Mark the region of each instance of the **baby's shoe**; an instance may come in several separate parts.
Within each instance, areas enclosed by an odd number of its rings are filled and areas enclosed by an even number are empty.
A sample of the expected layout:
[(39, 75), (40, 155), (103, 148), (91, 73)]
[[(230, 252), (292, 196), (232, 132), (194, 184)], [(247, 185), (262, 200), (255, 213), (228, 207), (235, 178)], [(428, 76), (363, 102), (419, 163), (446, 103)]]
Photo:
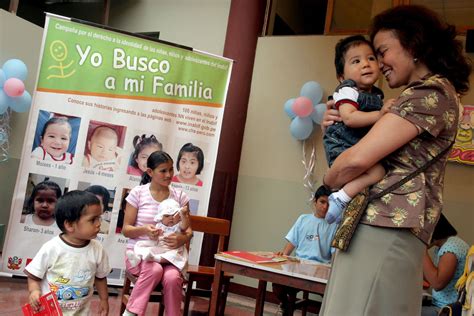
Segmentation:
[(138, 266), (138, 265), (141, 261), (141, 258), (135, 254), (133, 250), (127, 250), (126, 252), (126, 256), (132, 268)]
[(344, 202), (337, 197), (334, 197), (334, 194), (331, 194), (328, 199), (329, 204), (328, 211), (325, 217), (326, 221), (330, 224), (331, 224), (336, 221), (338, 223), (340, 222), (342, 218), (342, 214), (347, 204), (348, 203)]

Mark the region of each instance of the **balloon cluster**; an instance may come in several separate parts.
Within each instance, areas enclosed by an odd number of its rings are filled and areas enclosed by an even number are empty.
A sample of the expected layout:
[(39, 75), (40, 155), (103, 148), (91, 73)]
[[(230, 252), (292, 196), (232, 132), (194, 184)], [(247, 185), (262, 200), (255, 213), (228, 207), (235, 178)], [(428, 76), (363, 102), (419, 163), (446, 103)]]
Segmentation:
[(290, 127), (291, 135), (298, 140), (305, 140), (310, 136), (313, 130), (313, 122), (320, 125), (324, 113), (326, 109), (326, 105), (320, 102), (323, 96), (323, 92), (320, 84), (314, 81), (309, 81), (302, 86), (299, 97), (287, 100), (284, 105), (284, 109), (287, 114), (292, 120)]
[(6, 61), (0, 69), (0, 115), (5, 113), (9, 107), (16, 112), (24, 112), (28, 110), (31, 104), (31, 95), (25, 90), (24, 79), (25, 81), (28, 73), (26, 65), (20, 59), (11, 59)]

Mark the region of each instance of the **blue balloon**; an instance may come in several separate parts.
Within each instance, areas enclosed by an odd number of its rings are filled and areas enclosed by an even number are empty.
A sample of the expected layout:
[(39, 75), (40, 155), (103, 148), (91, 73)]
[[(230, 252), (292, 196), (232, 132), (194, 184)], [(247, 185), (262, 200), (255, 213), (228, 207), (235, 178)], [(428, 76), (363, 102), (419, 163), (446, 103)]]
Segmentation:
[(312, 114), (311, 115), (311, 119), (312, 119), (314, 123), (321, 125), (322, 120), (325, 112), (327, 108), (326, 105), (327, 104), (321, 103), (314, 106), (314, 110)]
[(6, 80), (6, 78), (3, 70), (1, 68), (0, 70), (0, 88), (2, 88), (3, 87)]
[(292, 119), (297, 116), (293, 111), (292, 108), (292, 106), (295, 100), (295, 98), (290, 98), (292, 99), (287, 100), (284, 105), (284, 109), (287, 115)]
[(303, 118), (299, 117), (295, 117), (292, 121), (290, 125), (290, 131), (292, 135), (292, 136), (298, 140), (304, 140), (308, 138), (311, 134), (313, 130), (313, 123), (310, 117), (305, 117)]
[(25, 81), (27, 77), (28, 71), (27, 72), (27, 67), (21, 60), (17, 59), (10, 59), (4, 63), (2, 67), (5, 74), (6, 79), (12, 78), (16, 78)]
[(0, 88), (0, 115), (4, 113), (5, 113), (9, 106), (10, 102), (10, 97), (6, 95), (2, 88), (1, 90)]
[(310, 99), (311, 99), (313, 105), (318, 104), (321, 100), (323, 95), (323, 91), (319, 83), (318, 83), (314, 81), (307, 81), (302, 87), (300, 92), (300, 96), (304, 96)]
[(21, 96), (17, 97), (11, 98), (11, 101), (10, 106), (13, 111), (18, 112), (26, 112), (30, 107), (32, 99), (30, 94), (25, 90), (23, 94)]

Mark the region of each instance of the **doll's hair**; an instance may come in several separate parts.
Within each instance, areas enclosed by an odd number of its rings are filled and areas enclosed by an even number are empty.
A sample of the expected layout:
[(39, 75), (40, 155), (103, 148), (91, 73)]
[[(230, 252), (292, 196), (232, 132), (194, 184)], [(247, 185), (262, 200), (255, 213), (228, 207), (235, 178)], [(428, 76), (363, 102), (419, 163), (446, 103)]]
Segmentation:
[(46, 180), (41, 182), (36, 185), (34, 185), (33, 189), (27, 203), (26, 214), (33, 214), (35, 213), (34, 208), (34, 202), (35, 198), (39, 191), (46, 190), (53, 190), (56, 194), (57, 199), (59, 199), (60, 198), (62, 194), (61, 189), (58, 184), (52, 181)]
[(133, 140), (133, 145), (135, 149), (132, 155), (132, 157), (130, 165), (136, 168), (140, 168), (139, 167), (136, 161), (140, 152), (145, 148), (153, 145), (159, 147), (158, 151), (163, 149), (162, 143), (160, 143), (154, 135), (147, 136), (146, 134), (142, 134), (140, 137), (140, 135), (136, 135)]
[(204, 166), (204, 156), (203, 152), (201, 148), (191, 143), (187, 143), (182, 146), (182, 147), (179, 152), (176, 163), (176, 167), (178, 171), (180, 170), (179, 165), (181, 158), (184, 153), (193, 153), (196, 155), (199, 165), (196, 174), (200, 174)]
[[(147, 160), (147, 168), (154, 169), (158, 167), (159, 165), (167, 162), (171, 162), (173, 165), (173, 160), (169, 154), (163, 151), (156, 151), (151, 154), (150, 155)], [(142, 185), (151, 182), (151, 178), (146, 171), (142, 175), (142, 176), (140, 184)]]
[(103, 209), (104, 213), (106, 211), (108, 211), (108, 207), (110, 200), (110, 194), (108, 190), (103, 186), (99, 185), (92, 185), (87, 188), (84, 191), (92, 193), (95, 195), (98, 195), (102, 197)]
[(67, 221), (71, 223), (77, 222), (84, 213), (87, 207), (93, 205), (100, 205), (100, 201), (93, 193), (79, 190), (73, 190), (63, 195), (57, 202), (55, 212), (56, 222), (61, 231), (65, 233), (65, 222)]

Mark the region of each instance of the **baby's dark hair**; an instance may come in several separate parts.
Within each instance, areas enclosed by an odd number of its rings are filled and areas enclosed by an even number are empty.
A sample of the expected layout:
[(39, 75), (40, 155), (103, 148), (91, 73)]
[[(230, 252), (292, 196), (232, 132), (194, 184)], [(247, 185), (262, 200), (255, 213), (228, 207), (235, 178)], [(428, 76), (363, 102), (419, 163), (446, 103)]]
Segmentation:
[(104, 187), (100, 185), (92, 185), (87, 188), (84, 191), (92, 193), (95, 195), (98, 195), (102, 197), (103, 207), (103, 212), (108, 211), (108, 207), (110, 200), (110, 194), (108, 190)]
[(332, 193), (330, 189), (323, 185), (322, 185), (315, 191), (314, 196), (314, 201), (317, 201), (320, 197), (324, 196), (328, 196)]
[[(361, 45), (366, 45), (371, 48), (374, 53), (375, 51), (371, 42), (361, 35), (354, 35), (342, 39), (336, 44), (335, 49), (335, 61), (336, 75), (339, 77), (343, 76), (344, 72), (345, 60), (345, 55), (350, 48)], [(374, 55), (375, 57), (375, 52)]]
[(196, 174), (200, 174), (204, 166), (204, 156), (203, 152), (201, 148), (192, 144), (193, 143), (187, 143), (182, 146), (182, 147), (179, 152), (176, 163), (176, 167), (179, 172), (179, 162), (180, 161), (183, 154), (187, 152), (188, 153), (195, 153), (199, 164)]
[(65, 117), (51, 117), (44, 125), (41, 134), (41, 138), (44, 138), (44, 136), (48, 127), (53, 124), (66, 124), (68, 125), (70, 130), (70, 135), (72, 132), (72, 128), (67, 118)]
[(434, 229), (434, 231), (432, 237), (432, 241), (440, 240), (445, 239), (452, 236), (456, 236), (457, 235), (457, 231), (456, 230), (450, 223), (445, 216), (441, 213), (440, 217)]
[[(154, 169), (158, 167), (159, 165), (164, 163), (169, 162), (173, 163), (173, 160), (169, 154), (163, 151), (156, 151), (151, 154), (150, 155), (147, 160), (147, 168)], [(142, 185), (151, 182), (151, 178), (146, 171), (142, 175), (142, 176), (140, 184)]]
[(160, 143), (154, 135), (151, 135), (147, 137), (146, 134), (136, 135), (133, 140), (133, 145), (135, 149), (132, 155), (131, 166), (138, 168), (138, 165), (136, 161), (140, 152), (146, 147), (148, 146), (155, 145), (159, 147), (159, 151), (163, 149), (162, 143)]
[(83, 215), (86, 210), (86, 207), (93, 205), (100, 205), (99, 199), (92, 193), (84, 191), (78, 190), (73, 190), (63, 195), (57, 202), (55, 212), (56, 222), (58, 226), (62, 232), (66, 232), (65, 226), (65, 222), (73, 223), (79, 221), (80, 217)]
[(34, 214), (34, 200), (39, 191), (46, 190), (52, 190), (56, 193), (56, 197), (59, 199), (61, 197), (62, 193), (61, 189), (58, 184), (52, 181), (46, 180), (41, 182), (34, 186), (33, 190), (28, 200), (27, 205), (27, 210), (26, 214)]

